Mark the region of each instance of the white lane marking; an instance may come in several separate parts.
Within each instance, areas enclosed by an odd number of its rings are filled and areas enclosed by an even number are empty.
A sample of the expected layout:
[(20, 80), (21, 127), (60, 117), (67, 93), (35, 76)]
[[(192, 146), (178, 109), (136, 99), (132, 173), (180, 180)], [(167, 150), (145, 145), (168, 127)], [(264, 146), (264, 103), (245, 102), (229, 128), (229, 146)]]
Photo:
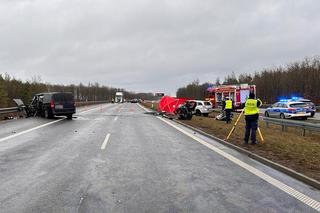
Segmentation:
[[(39, 129), (53, 124), (61, 121), (66, 119), (67, 118), (63, 118), (50, 122), (34, 127), (17, 133), (13, 135), (8, 136), (0, 139), (0, 142), (2, 142), (19, 136), (25, 134)], [(89, 111), (91, 111), (95, 109), (100, 108), (98, 107), (96, 108), (91, 109), (84, 111), (83, 111), (77, 114), (83, 114)]]
[(251, 173), (259, 177), (269, 183), (293, 197), (299, 200), (305, 204), (311, 207), (320, 212), (320, 202), (317, 201), (313, 199), (306, 195), (305, 195), (289, 186), (272, 177), (257, 169), (229, 154), (201, 139), (173, 124), (166, 120), (162, 118), (158, 117), (161, 120), (179, 131), (193, 139), (203, 145), (214, 151), (232, 162), (245, 169)]
[(66, 119), (67, 118), (63, 118), (56, 120), (36, 127), (34, 127), (33, 128), (26, 130), (22, 131), (13, 135), (8, 136), (0, 139), (0, 142), (4, 142), (3, 141), (11, 139), (19, 136), (30, 132), (44, 127), (48, 126), (61, 121)]
[[(219, 154), (232, 162), (245, 169), (251, 173), (259, 177), (277, 188), (281, 190), (300, 201), (314, 209), (320, 212), (320, 202), (315, 200), (304, 194), (287, 185), (276, 179), (257, 169), (244, 162), (229, 154), (225, 152), (211, 144), (201, 139), (186, 131), (179, 127), (164, 119), (160, 117), (157, 117), (157, 118), (176, 129), (186, 135), (203, 145)], [(151, 112), (142, 106), (138, 104), (139, 107), (148, 112)]]
[(117, 121), (118, 117), (117, 115), (114, 119), (114, 121)]
[(109, 132), (106, 136), (104, 141), (101, 146), (101, 150), (104, 150), (106, 147), (110, 137), (110, 133)]
[(147, 112), (152, 112), (152, 111), (146, 108), (140, 104), (138, 103), (137, 105), (142, 109)]

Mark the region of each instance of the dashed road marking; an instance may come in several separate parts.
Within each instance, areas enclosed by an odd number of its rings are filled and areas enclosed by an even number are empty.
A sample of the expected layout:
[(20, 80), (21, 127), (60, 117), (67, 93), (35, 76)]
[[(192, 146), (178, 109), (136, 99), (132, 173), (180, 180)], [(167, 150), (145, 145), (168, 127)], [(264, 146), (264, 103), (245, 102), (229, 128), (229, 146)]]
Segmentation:
[[(276, 179), (257, 169), (229, 154), (209, 143), (179, 127), (161, 117), (156, 117), (167, 124), (172, 127), (186, 135), (199, 143), (214, 151), (227, 159), (255, 175), (267, 182), (286, 193), (295, 198), (303, 203), (320, 212), (320, 202), (315, 200), (304, 194), (287, 185)], [(142, 106), (138, 104), (139, 107), (148, 112), (151, 112)]]
[(114, 119), (114, 121), (117, 121), (118, 117), (117, 115)]
[(110, 137), (110, 133), (109, 132), (106, 136), (104, 141), (101, 146), (101, 150), (104, 150), (106, 147)]

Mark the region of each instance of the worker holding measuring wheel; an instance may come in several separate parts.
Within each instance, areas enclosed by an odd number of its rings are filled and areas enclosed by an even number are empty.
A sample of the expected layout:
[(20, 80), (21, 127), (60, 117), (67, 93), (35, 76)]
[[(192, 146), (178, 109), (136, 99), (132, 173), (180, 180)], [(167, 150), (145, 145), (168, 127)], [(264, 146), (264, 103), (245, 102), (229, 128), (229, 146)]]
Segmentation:
[(244, 143), (247, 144), (248, 144), (250, 135), (251, 133), (251, 140), (252, 144), (256, 144), (256, 132), (258, 128), (259, 111), (258, 107), (260, 107), (262, 103), (261, 100), (257, 99), (255, 99), (255, 95), (254, 93), (250, 93), (248, 98), (245, 103), (244, 111), (246, 124), (245, 130), (245, 134)]

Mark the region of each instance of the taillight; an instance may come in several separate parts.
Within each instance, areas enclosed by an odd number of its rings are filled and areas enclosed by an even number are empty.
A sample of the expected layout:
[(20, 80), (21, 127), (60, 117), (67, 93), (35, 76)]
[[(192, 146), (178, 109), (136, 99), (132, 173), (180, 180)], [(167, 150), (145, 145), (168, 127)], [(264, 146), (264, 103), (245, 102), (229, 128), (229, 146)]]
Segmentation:
[(54, 108), (54, 101), (52, 99), (50, 102), (50, 107), (53, 108)]

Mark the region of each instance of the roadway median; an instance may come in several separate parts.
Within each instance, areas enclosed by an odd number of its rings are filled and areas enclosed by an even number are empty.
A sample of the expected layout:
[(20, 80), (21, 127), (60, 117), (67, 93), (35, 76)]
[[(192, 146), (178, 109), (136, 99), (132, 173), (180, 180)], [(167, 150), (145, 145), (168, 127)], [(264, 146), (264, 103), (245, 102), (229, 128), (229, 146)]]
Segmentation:
[[(265, 140), (265, 143), (259, 143), (255, 146), (251, 145), (244, 145), (243, 143), (245, 123), (243, 118), (242, 118), (230, 138), (227, 142), (247, 151), (271, 161), (284, 166), (313, 179), (320, 181), (320, 133), (318, 132), (309, 131), (303, 137), (301, 129), (293, 127), (287, 128), (284, 130), (277, 125), (270, 124), (266, 125), (261, 119), (259, 125)], [(203, 132), (218, 138), (224, 140), (232, 127), (232, 125), (226, 123), (215, 119), (218, 114), (217, 112), (213, 112), (207, 117), (194, 116), (191, 120), (180, 120), (181, 123), (186, 124)], [(151, 108), (151, 103), (142, 103), (146, 107)], [(233, 123), (239, 114), (234, 113)], [(157, 109), (157, 104), (154, 104), (153, 108)], [(258, 134), (257, 137), (259, 139)]]

